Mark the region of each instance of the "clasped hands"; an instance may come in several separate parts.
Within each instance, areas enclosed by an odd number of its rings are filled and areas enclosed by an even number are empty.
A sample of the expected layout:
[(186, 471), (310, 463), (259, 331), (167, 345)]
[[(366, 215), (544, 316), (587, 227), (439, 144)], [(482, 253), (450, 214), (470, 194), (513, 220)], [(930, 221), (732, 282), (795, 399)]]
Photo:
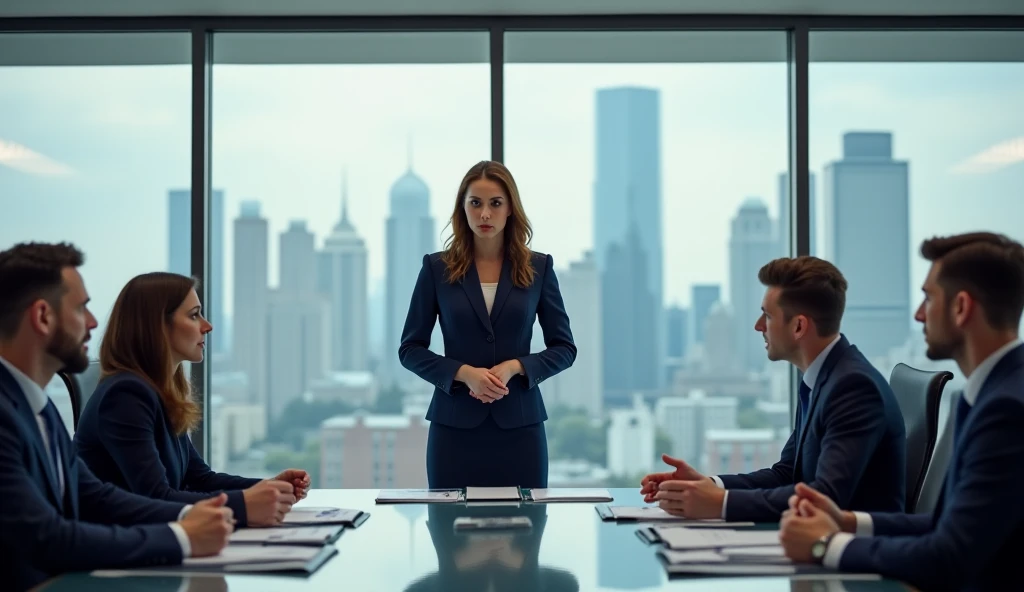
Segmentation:
[(671, 515), (694, 519), (705, 519), (720, 518), (722, 514), (725, 492), (710, 478), (703, 475), (685, 462), (663, 454), (662, 459), (665, 463), (675, 467), (675, 471), (649, 474), (641, 480), (641, 492), (644, 496), (644, 502), (651, 503), (657, 501), (660, 508)]
[(510, 392), (507, 385), (513, 376), (524, 373), (524, 369), (520, 360), (512, 359), (501, 363), (489, 369), (472, 367), (468, 365), (462, 365), (454, 378), (466, 384), (470, 391), (470, 395), (484, 403), (492, 403), (502, 398)]
[(852, 512), (841, 510), (835, 502), (827, 496), (803, 483), (798, 483), (795, 488), (795, 492), (789, 499), (789, 508), (782, 515), (779, 534), (780, 541), (787, 557), (798, 562), (814, 562), (811, 552), (813, 544), (823, 537), (840, 532), (855, 533), (857, 525), (856, 517)]

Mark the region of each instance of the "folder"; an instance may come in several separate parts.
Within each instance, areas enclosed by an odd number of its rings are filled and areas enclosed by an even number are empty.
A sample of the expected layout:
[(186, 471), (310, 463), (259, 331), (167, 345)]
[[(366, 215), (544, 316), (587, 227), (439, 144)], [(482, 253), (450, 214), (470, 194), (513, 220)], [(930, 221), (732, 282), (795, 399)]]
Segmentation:
[(314, 525), (343, 525), (347, 527), (355, 528), (359, 526), (369, 518), (369, 513), (357, 510), (327, 507), (293, 507), (289, 513), (284, 516), (283, 524), (287, 526)]
[(689, 527), (704, 527), (727, 528), (754, 526), (755, 522), (727, 522), (721, 519), (690, 519), (672, 515), (657, 506), (648, 506), (638, 507), (599, 505), (595, 509), (603, 521), (631, 522), (667, 522)]
[(420, 489), (386, 489), (380, 491), (375, 499), (376, 504), (420, 503), (456, 503), (462, 501), (462, 491), (458, 489), (440, 489), (436, 490)]
[(573, 502), (578, 502), (582, 503), (591, 502), (610, 502), (614, 499), (608, 490), (604, 489), (548, 488), (539, 488), (529, 490), (529, 497), (533, 502), (542, 503)]
[(760, 547), (778, 545), (778, 531), (742, 530), (678, 527), (656, 527), (650, 529), (667, 548), (674, 550), (696, 550), (719, 549), (727, 547)]
[(235, 531), (229, 538), (229, 544), (295, 545), (312, 546), (321, 546), (334, 543), (340, 538), (345, 527), (340, 525), (330, 525), (326, 526), (309, 526), (266, 528), (243, 528)]

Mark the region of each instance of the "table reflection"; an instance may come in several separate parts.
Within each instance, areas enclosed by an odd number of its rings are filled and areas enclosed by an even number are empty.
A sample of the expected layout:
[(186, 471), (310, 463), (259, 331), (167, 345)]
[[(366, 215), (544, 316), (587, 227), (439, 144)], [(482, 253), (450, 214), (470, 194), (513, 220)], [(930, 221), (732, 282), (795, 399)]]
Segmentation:
[(224, 576), (217, 574), (147, 575), (112, 575), (108, 574), (89, 578), (61, 578), (44, 585), (39, 589), (46, 592), (62, 592), (66, 590), (78, 592), (106, 592), (113, 589), (131, 590), (137, 592), (224, 592), (228, 590), (228, 585)]
[[(543, 504), (515, 506), (469, 506), (462, 504), (433, 504), (428, 509), (427, 527), (438, 558), (438, 571), (416, 581), (406, 588), (407, 592), (449, 591), (454, 590), (495, 591), (529, 590), (559, 592), (576, 592), (580, 589), (577, 579), (568, 571), (539, 565), (540, 546), (547, 519), (547, 506)], [(526, 530), (482, 531), (454, 531), (454, 521), (460, 517), (505, 517), (509, 516), (528, 516), (532, 522), (532, 529)]]

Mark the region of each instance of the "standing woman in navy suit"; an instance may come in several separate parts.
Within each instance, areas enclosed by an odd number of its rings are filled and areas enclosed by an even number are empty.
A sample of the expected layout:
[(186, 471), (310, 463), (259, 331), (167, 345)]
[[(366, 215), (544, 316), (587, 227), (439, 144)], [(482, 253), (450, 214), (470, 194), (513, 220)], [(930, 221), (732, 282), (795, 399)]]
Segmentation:
[[(401, 364), (435, 387), (426, 417), (430, 421), (426, 457), (429, 488), (458, 488), (470, 486), (496, 486), (547, 487), (548, 455), (544, 422), (547, 416), (539, 385), (544, 380), (572, 366), (577, 352), (553, 267), (552, 257), (529, 249), (532, 231), (512, 175), (501, 162), (483, 161), (470, 168), (460, 185), (451, 219), (452, 234), (443, 252), (425, 256), (413, 293), (399, 351)], [(438, 319), (442, 330), (445, 356), (429, 351), (431, 333)], [(534, 319), (539, 319), (546, 347), (540, 353), (530, 353)]]

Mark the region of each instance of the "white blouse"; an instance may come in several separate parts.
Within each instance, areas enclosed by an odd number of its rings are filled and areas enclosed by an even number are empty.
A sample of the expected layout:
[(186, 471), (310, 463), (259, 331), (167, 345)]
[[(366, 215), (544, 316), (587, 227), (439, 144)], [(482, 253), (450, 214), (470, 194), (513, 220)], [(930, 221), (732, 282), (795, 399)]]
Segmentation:
[(481, 282), (481, 286), (488, 314), (490, 314), (493, 304), (498, 284), (496, 283), (485, 283)]

